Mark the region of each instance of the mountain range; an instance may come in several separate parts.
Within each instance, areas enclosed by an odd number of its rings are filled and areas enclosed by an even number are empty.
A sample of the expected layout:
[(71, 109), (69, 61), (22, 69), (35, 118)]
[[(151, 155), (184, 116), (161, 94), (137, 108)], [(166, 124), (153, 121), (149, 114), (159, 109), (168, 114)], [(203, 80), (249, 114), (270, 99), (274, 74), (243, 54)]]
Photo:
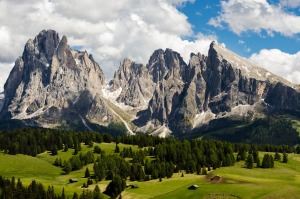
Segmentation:
[(33, 40), (29, 39), (24, 48), (24, 52), (17, 60), (4, 86), (4, 92), (0, 97), (0, 119), (5, 120), (19, 120), (26, 125), (53, 128), (81, 126), (83, 130), (94, 131), (96, 126), (106, 126), (112, 123), (123, 123), (129, 133), (134, 134), (139, 132), (162, 136), (187, 134), (198, 129), (207, 129), (217, 125), (219, 121), (236, 120), (253, 120), (280, 111), (300, 113), (300, 86), (292, 83), (252, 63), (248, 60), (238, 55), (216, 42), (212, 42), (207, 56), (197, 53), (191, 53), (189, 63), (185, 63), (180, 54), (170, 49), (154, 51), (146, 65), (135, 62), (127, 58), (122, 61), (112, 80), (107, 84), (102, 70), (93, 57), (85, 51), (77, 51), (70, 47), (66, 36), (61, 37), (53, 30), (42, 30)]

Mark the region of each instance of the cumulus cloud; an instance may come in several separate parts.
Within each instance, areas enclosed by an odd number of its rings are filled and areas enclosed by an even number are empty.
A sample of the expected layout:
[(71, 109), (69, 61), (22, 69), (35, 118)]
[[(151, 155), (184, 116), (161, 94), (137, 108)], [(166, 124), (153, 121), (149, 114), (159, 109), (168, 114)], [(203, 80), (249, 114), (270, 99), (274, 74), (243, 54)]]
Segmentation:
[(274, 49), (266, 50), (268, 49), (263, 49), (258, 53), (252, 54), (250, 58), (249, 59), (255, 63), (274, 73), (283, 77), (294, 83), (299, 84), (300, 84), (300, 50), (298, 53), (294, 54), (290, 54), (283, 52), (278, 49)]
[(8, 76), (10, 72), (12, 67), (13, 67), (13, 63), (11, 64), (0, 63), (0, 87), (1, 85), (0, 90), (0, 92), (3, 91), (2, 86), (4, 86), (5, 83)]
[[(300, 33), (300, 16), (285, 11), (279, 3), (279, 5), (271, 4), (266, 0), (230, 0), (226, 1), (221, 1), (221, 11), (219, 15), (215, 17), (210, 19), (208, 23), (213, 26), (218, 27), (224, 28), (227, 24), (233, 32), (237, 34), (241, 34), (242, 32), (251, 31), (258, 33), (261, 33), (262, 30), (265, 30), (269, 36), (273, 36), (274, 32), (278, 32), (285, 36), (292, 36), (296, 35)], [(281, 3), (288, 6), (299, 6), (299, 0), (282, 0)]]
[[(186, 3), (193, 3), (195, 0), (149, 0), (145, 1), (135, 0), (109, 1), (103, 0), (93, 1), (95, 0), (73, 0), (72, 2), (56, 0), (28, 0), (24, 1), (14, 0), (2, 0), (0, 3), (0, 44), (2, 52), (0, 56), (1, 75), (0, 92), (3, 86), (2, 79), (12, 67), (9, 63), (13, 63), (17, 57), (21, 55), (25, 44), (28, 39), (32, 38), (44, 29), (54, 29), (61, 35), (66, 35), (71, 46), (78, 46), (92, 54), (103, 70), (107, 78), (110, 79), (122, 60), (126, 57), (138, 62), (147, 63), (150, 56), (153, 51), (159, 48), (170, 48), (181, 53), (187, 62), (190, 52), (200, 52), (206, 55), (210, 41), (218, 39), (214, 36), (198, 34), (195, 35), (192, 30), (192, 26), (188, 21), (187, 16), (180, 12), (178, 8)], [(185, 37), (194, 37), (195, 41), (190, 41), (181, 39)]]

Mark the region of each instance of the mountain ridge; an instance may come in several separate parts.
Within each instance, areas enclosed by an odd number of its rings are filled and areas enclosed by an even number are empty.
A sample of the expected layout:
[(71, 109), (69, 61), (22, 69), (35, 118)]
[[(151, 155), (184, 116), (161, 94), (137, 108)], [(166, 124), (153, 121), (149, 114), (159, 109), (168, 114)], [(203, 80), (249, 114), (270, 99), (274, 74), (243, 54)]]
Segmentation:
[(58, 33), (52, 30), (43, 30), (33, 39), (27, 41), (22, 56), (18, 58), (5, 84), (3, 107), (0, 113), (0, 119), (19, 119), (30, 125), (34, 125), (51, 128), (55, 128), (61, 125), (83, 125), (87, 131), (93, 130), (88, 123), (106, 126), (112, 122), (117, 121), (124, 124), (131, 135), (137, 132), (150, 133), (163, 136), (174, 135), (190, 132), (194, 129), (206, 125), (211, 121), (223, 118), (254, 118), (268, 114), (269, 109), (281, 109), (292, 110), (300, 112), (300, 86), (292, 83), (250, 62), (215, 42), (211, 43), (208, 56), (191, 53), (190, 60), (187, 65), (179, 53), (170, 49), (154, 51), (146, 65), (137, 63), (127, 58), (123, 60), (111, 81), (106, 85), (104, 75), (100, 67), (86, 51), (82, 52), (70, 48), (66, 36), (59, 38)]

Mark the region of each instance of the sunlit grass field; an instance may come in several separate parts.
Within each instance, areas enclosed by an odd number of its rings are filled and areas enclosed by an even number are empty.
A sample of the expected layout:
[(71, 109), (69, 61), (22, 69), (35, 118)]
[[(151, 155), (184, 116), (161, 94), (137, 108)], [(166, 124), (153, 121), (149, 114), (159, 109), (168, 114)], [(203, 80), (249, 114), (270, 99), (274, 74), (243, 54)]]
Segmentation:
[[(130, 184), (135, 184), (140, 187), (136, 189), (126, 188), (122, 193), (122, 198), (299, 198), (300, 194), (300, 155), (294, 154), (289, 154), (289, 161), (287, 164), (275, 161), (275, 168), (269, 169), (264, 169), (258, 168), (248, 169), (244, 168), (244, 161), (238, 162), (232, 167), (224, 167), (211, 172), (210, 174), (219, 175), (227, 181), (221, 183), (213, 184), (202, 175), (190, 174), (184, 174), (183, 178), (180, 173), (174, 173), (173, 177), (169, 179), (155, 180), (144, 182), (134, 182), (126, 181)], [(67, 175), (64, 175), (61, 168), (52, 165), (56, 158), (69, 159), (72, 155), (75, 149), (69, 149), (68, 152), (59, 151), (57, 156), (53, 156), (48, 153), (43, 153), (35, 157), (23, 155), (9, 155), (0, 153), (0, 175), (11, 178), (10, 177), (14, 176), (21, 179), (24, 184), (29, 184), (33, 180), (43, 183), (45, 187), (53, 185), (57, 193), (60, 193), (64, 187), (66, 195), (71, 197), (75, 191), (80, 194), (82, 191), (81, 185), (88, 180), (83, 177), (87, 166), (93, 175), (93, 164), (89, 164), (78, 171), (74, 171)], [(115, 143), (102, 143), (97, 145), (108, 154), (114, 153)], [(109, 181), (102, 181), (98, 183), (101, 190), (104, 191)], [(120, 150), (124, 147), (131, 147), (135, 150), (139, 150), (137, 146), (119, 144)], [(82, 154), (94, 149), (87, 146), (82, 145)], [(200, 185), (198, 190), (188, 190), (188, 187), (194, 184)], [(69, 178), (78, 178), (78, 183), (69, 183)], [(95, 183), (88, 188), (93, 190)], [(260, 152), (261, 160), (264, 152)]]

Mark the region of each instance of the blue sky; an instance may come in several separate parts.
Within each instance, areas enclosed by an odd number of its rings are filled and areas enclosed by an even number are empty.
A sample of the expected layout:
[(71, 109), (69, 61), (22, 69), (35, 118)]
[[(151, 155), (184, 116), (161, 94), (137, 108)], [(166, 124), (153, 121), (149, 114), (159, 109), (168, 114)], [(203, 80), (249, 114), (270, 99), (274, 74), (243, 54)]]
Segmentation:
[[(193, 25), (193, 30), (195, 33), (200, 32), (206, 34), (214, 34), (217, 36), (219, 43), (225, 43), (226, 47), (245, 57), (249, 58), (253, 53), (258, 53), (262, 49), (279, 49), (284, 52), (288, 53), (293, 54), (297, 53), (300, 49), (300, 33), (293, 35), (289, 36), (285, 36), (279, 32), (273, 32), (273, 35), (271, 37), (264, 29), (259, 33), (251, 31), (251, 30), (243, 32), (239, 34), (234, 33), (226, 24), (221, 28), (216, 27), (209, 24), (209, 20), (219, 15), (222, 10), (219, 0), (197, 0), (194, 2), (189, 2), (178, 8), (182, 12), (188, 17), (188, 21)], [(293, 8), (287, 7), (283, 9), (287, 12), (292, 13), (295, 15), (300, 16), (300, 6)], [(271, 0), (273, 1), (267, 1), (270, 5), (279, 6), (280, 1)]]
[(300, 0), (167, 0), (121, 0), (117, 1), (97, 0), (72, 0), (26, 0), (22, 1), (0, 0), (0, 45), (1, 49), (0, 60), (0, 92), (3, 91), (3, 86), (18, 56), (21, 56), (25, 45), (29, 38), (34, 38), (42, 29), (52, 29), (57, 31), (61, 37), (66, 34), (69, 46), (91, 53), (102, 69), (108, 81), (112, 78), (120, 63), (125, 58), (129, 58), (136, 62), (146, 64), (154, 50), (161, 48), (170, 48), (180, 53), (187, 63), (191, 52), (207, 54), (210, 43), (214, 40), (225, 44), (227, 48), (249, 59), (260, 66), (295, 83), (300, 84)]

